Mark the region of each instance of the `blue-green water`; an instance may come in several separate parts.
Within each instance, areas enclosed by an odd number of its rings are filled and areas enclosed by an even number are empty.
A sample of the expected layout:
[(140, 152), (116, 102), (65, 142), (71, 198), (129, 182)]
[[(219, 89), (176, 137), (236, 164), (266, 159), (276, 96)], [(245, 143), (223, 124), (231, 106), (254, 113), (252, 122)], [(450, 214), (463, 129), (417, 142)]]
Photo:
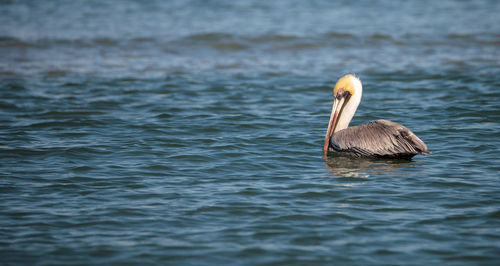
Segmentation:
[[(500, 2), (496, 1), (308, 1), (151, 1), (145, 4), (134, 1), (2, 1), (0, 8), (0, 264), (70, 265), (75, 264), (161, 264), (182, 265), (310, 264), (498, 265), (500, 261), (500, 80)], [(387, 161), (334, 158), (324, 161), (321, 151), (332, 104), (332, 88), (337, 78), (349, 72), (356, 73), (364, 83), (363, 99), (352, 125), (382, 118), (402, 123), (423, 139), (434, 153), (407, 161)]]

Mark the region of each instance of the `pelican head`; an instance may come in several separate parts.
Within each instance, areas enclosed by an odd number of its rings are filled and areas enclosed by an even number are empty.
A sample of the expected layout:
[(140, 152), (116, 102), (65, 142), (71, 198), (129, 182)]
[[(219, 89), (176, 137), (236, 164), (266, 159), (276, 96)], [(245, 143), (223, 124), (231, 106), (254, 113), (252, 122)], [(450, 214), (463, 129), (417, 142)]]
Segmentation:
[(352, 74), (347, 74), (338, 80), (333, 90), (334, 100), (323, 149), (323, 154), (326, 155), (328, 148), (330, 139), (334, 133), (343, 129), (347, 128), (354, 115), (357, 108), (361, 100), (362, 92), (362, 85), (360, 79)]

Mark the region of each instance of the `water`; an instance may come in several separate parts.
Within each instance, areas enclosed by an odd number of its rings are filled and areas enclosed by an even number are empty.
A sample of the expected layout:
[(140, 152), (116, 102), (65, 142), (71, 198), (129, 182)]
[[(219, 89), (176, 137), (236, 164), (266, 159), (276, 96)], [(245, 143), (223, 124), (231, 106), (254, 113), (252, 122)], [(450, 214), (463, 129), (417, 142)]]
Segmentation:
[[(139, 264), (204, 265), (287, 264), (412, 264), (497, 265), (500, 261), (500, 187), (499, 182), (500, 104), (500, 5), (498, 1), (419, 1), (405, 3), (389, 1), (362, 1), (356, 2), (304, 1), (151, 1), (147, 4), (131, 1), (1, 1), (0, 10), (0, 259), (2, 265)], [(333, 99), (332, 88), (336, 79), (353, 71), (364, 81), (364, 95), (352, 125), (382, 118), (403, 123), (425, 141), (433, 153), (406, 161), (389, 161), (337, 158), (323, 160), (321, 150)]]

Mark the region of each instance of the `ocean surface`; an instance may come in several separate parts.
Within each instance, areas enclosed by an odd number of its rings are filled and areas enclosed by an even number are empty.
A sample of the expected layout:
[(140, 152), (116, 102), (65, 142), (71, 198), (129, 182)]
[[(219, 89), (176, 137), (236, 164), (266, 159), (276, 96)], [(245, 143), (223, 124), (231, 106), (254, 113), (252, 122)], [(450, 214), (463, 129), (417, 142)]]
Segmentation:
[[(500, 1), (146, 1), (5, 1), (0, 1), (0, 265), (8, 265), (458, 265), (500, 265)], [(351, 126), (382, 118), (405, 124), (433, 150), (431, 155), (414, 157), (413, 161), (323, 158), (321, 151), (333, 100), (332, 89), (337, 79), (347, 73), (356, 73), (364, 84), (363, 98)]]

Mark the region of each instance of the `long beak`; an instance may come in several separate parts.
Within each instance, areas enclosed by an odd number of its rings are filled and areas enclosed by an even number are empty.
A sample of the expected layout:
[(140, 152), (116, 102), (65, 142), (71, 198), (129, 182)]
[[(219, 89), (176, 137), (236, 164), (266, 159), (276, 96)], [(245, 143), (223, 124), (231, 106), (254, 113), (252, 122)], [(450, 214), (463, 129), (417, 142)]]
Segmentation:
[(345, 100), (345, 97), (335, 97), (334, 102), (332, 108), (331, 114), (328, 127), (325, 138), (323, 149), (323, 155), (325, 156), (327, 155), (330, 139), (335, 131), (336, 125)]

